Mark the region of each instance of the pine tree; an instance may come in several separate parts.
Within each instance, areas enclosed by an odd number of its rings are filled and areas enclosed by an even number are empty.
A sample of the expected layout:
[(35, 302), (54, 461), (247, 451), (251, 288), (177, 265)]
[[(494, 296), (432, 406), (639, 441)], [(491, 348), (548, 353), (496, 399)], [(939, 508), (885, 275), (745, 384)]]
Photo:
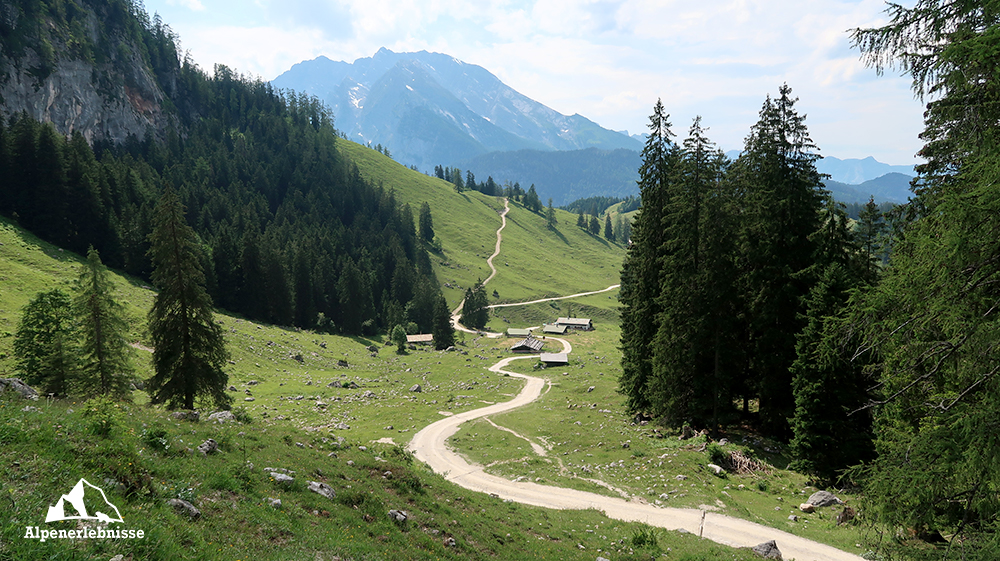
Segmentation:
[(577, 226), (585, 230), (587, 229), (588, 225), (583, 212), (582, 208), (578, 211)]
[(744, 195), (740, 235), (742, 271), (740, 277), (750, 323), (746, 345), (749, 350), (749, 379), (754, 380), (758, 398), (761, 427), (772, 434), (786, 437), (789, 433), (788, 421), (795, 409), (789, 367), (795, 358), (795, 336), (803, 327), (800, 303), (808, 293), (817, 272), (812, 268), (823, 193), (821, 178), (815, 167), (818, 155), (801, 116), (795, 110), (790, 87), (781, 85), (777, 99), (767, 98), (760, 112), (760, 117), (746, 140), (744, 151), (731, 168), (730, 179)]
[(591, 215), (589, 221), (588, 230), (591, 234), (596, 236), (600, 234), (600, 223), (595, 215)]
[(470, 328), (480, 329), (484, 328), (488, 321), (488, 300), (481, 280), (479, 280), (473, 288), (467, 289), (463, 306), (460, 322)]
[(732, 272), (736, 260), (730, 236), (731, 224), (727, 217), (731, 203), (723, 181), (726, 157), (705, 137), (699, 116), (692, 124), (664, 198), (662, 242), (657, 254), (662, 269), (661, 282), (657, 296), (660, 312), (655, 340), (652, 349), (652, 378), (648, 385), (654, 414), (670, 426), (679, 427), (686, 423), (716, 427), (732, 402), (733, 372), (738, 370), (738, 360), (733, 359), (735, 335), (731, 319), (734, 314)]
[(24, 308), (14, 340), (13, 347), (17, 371), (28, 384), (40, 386), (41, 392), (62, 397), (69, 393), (69, 385), (76, 373), (75, 361), (76, 353), (72, 348), (73, 338), (73, 326), (72, 303), (69, 295), (57, 288), (36, 295)]
[(150, 237), (150, 256), (154, 266), (152, 281), (159, 289), (148, 317), (150, 334), (154, 348), (154, 374), (148, 383), (152, 403), (165, 403), (171, 408), (194, 409), (196, 397), (209, 397), (217, 407), (226, 407), (231, 401), (225, 391), (229, 376), (222, 369), (228, 358), (221, 327), (213, 321), (212, 302), (204, 286), (205, 279), (198, 256), (196, 234), (184, 221), (184, 208), (174, 190), (168, 186), (154, 211), (154, 227)]
[(429, 243), (433, 241), (435, 233), (434, 232), (430, 205), (425, 200), (420, 207), (418, 220), (420, 237), (426, 242)]
[(455, 345), (455, 341), (454, 328), (451, 322), (451, 314), (446, 301), (443, 295), (439, 293), (435, 299), (434, 310), (434, 318), (431, 332), (432, 332), (434, 342), (436, 350), (443, 350)]
[(548, 204), (546, 210), (546, 217), (547, 227), (550, 229), (555, 229), (557, 222), (555, 211), (553, 207), (553, 199), (549, 197)]
[(615, 236), (610, 214), (606, 215), (604, 231), (604, 237), (610, 241), (615, 242)]
[(74, 314), (77, 319), (80, 360), (79, 372), (71, 388), (72, 393), (87, 397), (103, 395), (119, 400), (130, 400), (130, 387), (133, 371), (131, 359), (132, 351), (127, 338), (129, 324), (124, 309), (115, 297), (110, 274), (101, 262), (98, 251), (90, 247), (76, 286), (76, 295), (73, 301)]
[(622, 305), (621, 322), (622, 373), (619, 380), (619, 391), (626, 396), (626, 408), (631, 412), (648, 411), (652, 405), (648, 385), (652, 378), (653, 339), (657, 331), (657, 318), (661, 310), (657, 296), (662, 282), (662, 265), (657, 253), (663, 242), (663, 219), (667, 190), (678, 159), (678, 149), (672, 140), (671, 123), (661, 101), (657, 100), (649, 125), (650, 133), (642, 152), (642, 164), (639, 170), (639, 187), (643, 204), (636, 217), (633, 232), (633, 243), (625, 258), (621, 278), (620, 301)]

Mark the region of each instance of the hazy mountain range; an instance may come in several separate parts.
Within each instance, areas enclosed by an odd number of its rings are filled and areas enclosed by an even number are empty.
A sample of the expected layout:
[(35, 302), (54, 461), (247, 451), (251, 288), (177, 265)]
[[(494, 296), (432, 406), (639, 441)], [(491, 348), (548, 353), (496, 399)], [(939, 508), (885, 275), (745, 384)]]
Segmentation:
[[(352, 140), (386, 148), (398, 162), (428, 171), (439, 165), (471, 170), (480, 182), (491, 176), (497, 183), (518, 182), (525, 186), (534, 184), (543, 201), (550, 197), (559, 206), (580, 198), (601, 195), (622, 197), (638, 193), (636, 182), (643, 136), (608, 130), (580, 115), (565, 116), (515, 91), (485, 69), (444, 54), (426, 52), (398, 53), (382, 48), (372, 57), (360, 58), (351, 63), (321, 57), (299, 63), (273, 80), (274, 87), (307, 93), (323, 100), (334, 112), (335, 126)], [(832, 176), (826, 185), (842, 202), (865, 202), (871, 194), (879, 201), (906, 202), (909, 177), (915, 175), (912, 166), (892, 166), (871, 158), (843, 160), (827, 156), (816, 165), (820, 172)], [(736, 158), (740, 152), (731, 150), (727, 155)]]
[(333, 109), (336, 127), (352, 140), (387, 147), (396, 161), (428, 170), (439, 164), (448, 165), (490, 152), (529, 149), (544, 150), (571, 150), (588, 148), (641, 150), (641, 142), (624, 134), (606, 129), (579, 115), (563, 115), (515, 91), (482, 67), (466, 63), (447, 55), (423, 51), (415, 53), (395, 53), (383, 48), (372, 57), (360, 58), (351, 63), (333, 61), (324, 57), (299, 63), (272, 81), (274, 87), (299, 91), (316, 96)]

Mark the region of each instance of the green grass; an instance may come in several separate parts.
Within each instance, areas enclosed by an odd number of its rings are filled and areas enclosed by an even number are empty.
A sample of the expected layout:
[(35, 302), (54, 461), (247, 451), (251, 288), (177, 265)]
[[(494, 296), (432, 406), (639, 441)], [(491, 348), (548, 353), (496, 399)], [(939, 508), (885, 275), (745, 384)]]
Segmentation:
[[(598, 236), (593, 236), (574, 226), (577, 215), (556, 209), (558, 225), (554, 231), (549, 229), (543, 216), (532, 213), (516, 202), (511, 202), (501, 253), (494, 261), (499, 273), (489, 284), (490, 303), (523, 301), (601, 289), (618, 282), (624, 249)], [(464, 291), (478, 280), (487, 278), (491, 274), (485, 260), (495, 251), (495, 233), (501, 224), (499, 213), (503, 206), (503, 200), (472, 191), (457, 193), (451, 183), (416, 172), (371, 149), (350, 141), (342, 140), (337, 142), (342, 152), (356, 163), (363, 177), (394, 191), (398, 201), (410, 204), (415, 214), (424, 201), (431, 206), (434, 228), (442, 251), (432, 254), (432, 262), (449, 304), (453, 307), (464, 297)], [(492, 297), (493, 289), (499, 293), (499, 299)]]
[[(510, 338), (488, 339), (460, 333), (457, 353), (419, 349), (399, 355), (380, 338), (338, 337), (260, 324), (219, 314), (232, 360), (227, 369), (237, 402), (255, 421), (233, 428), (173, 421), (137, 391), (114, 440), (102, 440), (90, 434), (77, 402), (38, 403), (39, 412), (21, 411), (22, 404), (6, 402), (0, 412), (0, 474), (13, 511), (0, 542), (0, 559), (111, 557), (118, 552), (138, 558), (256, 559), (342, 558), (347, 559), (525, 559), (648, 559), (667, 552), (675, 559), (750, 559), (746, 554), (679, 534), (613, 521), (596, 512), (562, 512), (521, 506), (460, 489), (428, 471), (391, 443), (404, 446), (415, 431), (441, 417), (508, 399), (523, 387), (518, 379), (492, 374), (486, 368), (509, 354)], [(612, 495), (617, 493), (587, 479), (595, 479), (631, 495), (673, 506), (715, 506), (725, 513), (763, 523), (854, 551), (855, 530), (831, 526), (829, 511), (793, 526), (786, 518), (806, 488), (804, 478), (783, 470), (767, 478), (767, 491), (760, 491), (755, 478), (716, 479), (703, 469), (708, 457), (671, 437), (655, 439), (652, 426), (636, 426), (624, 415), (617, 387), (620, 365), (617, 291), (604, 294), (492, 311), (489, 328), (495, 331), (544, 323), (568, 315), (594, 318), (596, 331), (567, 335), (575, 348), (568, 366), (536, 371), (534, 361), (514, 361), (511, 370), (548, 376), (554, 385), (537, 403), (489, 420), (551, 447), (545, 458), (536, 457), (527, 442), (482, 420), (464, 426), (451, 443), (496, 473)], [(542, 218), (513, 203), (495, 278), (487, 288), (491, 303), (528, 300), (600, 289), (617, 283), (624, 249), (575, 228), (575, 215), (559, 211), (557, 231), (548, 230)], [(493, 250), (502, 201), (476, 193), (456, 194), (450, 184), (412, 171), (365, 147), (344, 141), (340, 144), (365, 176), (386, 186), (416, 211), (423, 200), (431, 204), (440, 250), (431, 258), (451, 304), (458, 304), (466, 287), (489, 274), (484, 260)], [(11, 345), (21, 309), (37, 292), (59, 286), (69, 291), (81, 261), (0, 220), (0, 374), (14, 375)], [(24, 525), (43, 525), (45, 509), (82, 476), (98, 485), (107, 477), (137, 489), (108, 491), (129, 522), (142, 521), (151, 536), (144, 543), (45, 543), (23, 539)], [(117, 276), (116, 285), (132, 319), (134, 342), (146, 342), (145, 316), (154, 294), (139, 281)], [(164, 502), (177, 495), (193, 498), (204, 516), (194, 523), (175, 514)], [(296, 470), (297, 482), (287, 489), (274, 485), (261, 471), (264, 466)], [(210, 437), (219, 441), (223, 451), (209, 459), (182, 451)], [(322, 480), (335, 488), (339, 498), (333, 502), (305, 490), (304, 479)], [(412, 523), (400, 528), (387, 520), (390, 507), (409, 511)], [(140, 377), (150, 374), (149, 352), (136, 351)], [(155, 429), (171, 446), (166, 452), (153, 451)], [(768, 455), (760, 444), (760, 453), (783, 468), (781, 454)], [(283, 499), (280, 511), (269, 507), (268, 496)], [(443, 547), (444, 537), (456, 537), (458, 548)], [(255, 470), (245, 470), (244, 454)], [(347, 447), (334, 447), (339, 436)]]

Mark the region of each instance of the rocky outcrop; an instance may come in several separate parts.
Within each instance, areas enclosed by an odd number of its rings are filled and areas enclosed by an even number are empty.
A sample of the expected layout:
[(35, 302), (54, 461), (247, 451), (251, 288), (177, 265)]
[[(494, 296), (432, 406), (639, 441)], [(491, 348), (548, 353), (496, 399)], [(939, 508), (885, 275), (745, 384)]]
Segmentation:
[[(161, 138), (173, 118), (164, 109), (165, 94), (143, 58), (137, 45), (119, 39), (117, 48), (108, 48), (112, 59), (99, 63), (83, 58), (73, 58), (73, 49), (65, 44), (61, 34), (53, 31), (35, 45), (26, 46), (18, 52), (0, 52), (0, 113), (5, 118), (24, 113), (38, 121), (52, 124), (58, 132), (67, 135), (80, 132), (90, 144), (99, 139), (120, 143), (132, 134), (141, 139), (148, 133)], [(91, 13), (86, 17), (88, 33), (94, 45), (99, 42), (99, 25), (96, 14)], [(5, 21), (6, 26), (31, 25), (28, 21), (11, 18)], [(39, 51), (50, 49), (52, 53), (46, 61)], [(170, 78), (171, 85), (177, 80)]]

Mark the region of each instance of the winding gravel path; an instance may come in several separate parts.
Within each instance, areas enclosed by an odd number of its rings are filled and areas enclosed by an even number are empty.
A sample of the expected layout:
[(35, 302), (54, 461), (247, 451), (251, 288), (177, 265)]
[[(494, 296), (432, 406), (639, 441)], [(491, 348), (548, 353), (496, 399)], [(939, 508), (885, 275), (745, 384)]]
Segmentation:
[[(539, 355), (506, 357), (489, 368), (493, 372), (523, 379), (527, 382), (520, 393), (511, 400), (447, 417), (429, 425), (415, 434), (407, 447), (415, 456), (449, 481), (467, 489), (490, 494), (524, 504), (548, 508), (577, 510), (594, 509), (604, 512), (609, 518), (639, 522), (670, 530), (683, 530), (724, 545), (735, 547), (750, 547), (774, 539), (784, 558), (800, 561), (860, 561), (861, 557), (770, 527), (699, 509), (664, 508), (588, 492), (527, 482), (514, 482), (485, 472), (483, 466), (471, 463), (447, 446), (447, 440), (467, 421), (508, 411), (528, 404), (540, 397), (549, 384), (545, 379), (504, 370), (513, 360), (538, 359)], [(495, 251), (487, 260), (492, 272), (484, 284), (498, 273), (492, 261), (499, 253), (509, 205), (507, 200), (501, 216), (502, 223), (498, 231)], [(620, 285), (613, 285), (603, 290), (528, 302), (494, 305), (489, 307), (508, 307), (595, 294), (613, 290)], [(456, 329), (471, 333), (479, 333), (458, 324), (458, 315), (462, 306), (461, 302), (453, 313), (452, 322)], [(549, 337), (562, 343), (564, 353), (572, 352), (572, 345), (564, 339)]]

